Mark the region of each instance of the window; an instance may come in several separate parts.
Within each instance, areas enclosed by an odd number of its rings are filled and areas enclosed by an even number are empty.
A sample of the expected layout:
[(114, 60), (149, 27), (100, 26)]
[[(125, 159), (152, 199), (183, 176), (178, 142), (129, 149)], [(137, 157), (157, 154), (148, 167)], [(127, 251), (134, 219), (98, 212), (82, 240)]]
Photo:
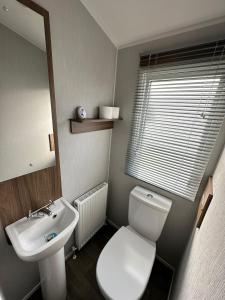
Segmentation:
[(194, 200), (212, 152), (220, 129), (224, 120), (225, 112), (225, 44), (221, 41), (197, 47), (173, 51), (158, 55), (143, 55), (141, 59), (136, 96), (135, 100), (126, 161), (126, 173), (137, 178), (193, 201)]

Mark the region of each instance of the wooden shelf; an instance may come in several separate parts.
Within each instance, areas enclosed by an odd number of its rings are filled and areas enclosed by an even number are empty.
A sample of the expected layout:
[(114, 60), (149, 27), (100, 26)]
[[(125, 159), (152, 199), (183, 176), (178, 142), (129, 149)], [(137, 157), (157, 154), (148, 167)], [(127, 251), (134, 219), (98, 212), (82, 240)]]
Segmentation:
[(121, 118), (119, 119), (87, 119), (80, 121), (81, 120), (70, 119), (70, 125), (71, 133), (75, 134), (101, 130), (112, 129), (114, 125), (114, 121), (121, 120), (123, 120)]

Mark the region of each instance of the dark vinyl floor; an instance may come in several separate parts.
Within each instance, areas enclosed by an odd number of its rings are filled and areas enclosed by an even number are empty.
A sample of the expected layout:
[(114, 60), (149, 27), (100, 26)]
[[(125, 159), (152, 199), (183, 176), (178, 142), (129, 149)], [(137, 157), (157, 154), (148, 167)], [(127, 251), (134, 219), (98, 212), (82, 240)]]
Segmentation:
[[(96, 278), (96, 264), (101, 251), (107, 242), (115, 232), (115, 229), (109, 225), (105, 225), (77, 254), (76, 260), (70, 259), (66, 262), (67, 281), (68, 293), (67, 300), (97, 300), (104, 299), (99, 290)], [(166, 300), (168, 296), (170, 286), (172, 278), (172, 271), (159, 261), (156, 258), (149, 282), (144, 294), (141, 300)], [(30, 300), (43, 300), (40, 289), (31, 296)], [(123, 300), (129, 300), (128, 298)]]

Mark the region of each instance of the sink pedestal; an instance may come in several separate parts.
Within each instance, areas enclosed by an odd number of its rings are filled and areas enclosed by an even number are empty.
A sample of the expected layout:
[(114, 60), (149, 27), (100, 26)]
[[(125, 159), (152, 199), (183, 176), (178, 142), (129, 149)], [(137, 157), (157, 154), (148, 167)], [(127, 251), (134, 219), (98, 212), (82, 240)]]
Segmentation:
[(64, 255), (64, 247), (57, 252), (51, 256), (39, 261), (39, 267), (42, 293), (44, 300), (65, 300), (67, 295), (66, 284), (65, 260)]
[[(61, 198), (54, 201), (54, 205), (51, 206), (51, 215), (46, 215), (41, 218), (32, 218), (28, 219), (25, 217), (7, 226), (6, 231), (18, 256), (24, 261), (35, 262), (39, 262), (40, 280), (41, 280), (42, 292), (44, 300), (65, 300), (67, 292), (66, 287), (66, 278), (64, 252), (64, 246), (72, 234), (76, 226), (79, 219), (79, 213), (68, 201), (63, 198)], [(46, 235), (52, 234), (56, 233), (49, 242), (46, 241)]]

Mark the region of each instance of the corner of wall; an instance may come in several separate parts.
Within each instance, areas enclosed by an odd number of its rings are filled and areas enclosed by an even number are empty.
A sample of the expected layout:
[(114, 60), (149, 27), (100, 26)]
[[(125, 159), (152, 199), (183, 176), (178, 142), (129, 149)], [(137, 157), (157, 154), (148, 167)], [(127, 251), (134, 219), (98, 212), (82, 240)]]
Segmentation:
[[(114, 76), (113, 93), (113, 107), (115, 104), (115, 98), (116, 86), (117, 70), (118, 57), (118, 53), (119, 49), (117, 48), (116, 47), (116, 51), (115, 66)], [(113, 131), (111, 130), (109, 145), (108, 162), (107, 180), (108, 183), (109, 181), (110, 168), (111, 154), (111, 149), (112, 137)]]

